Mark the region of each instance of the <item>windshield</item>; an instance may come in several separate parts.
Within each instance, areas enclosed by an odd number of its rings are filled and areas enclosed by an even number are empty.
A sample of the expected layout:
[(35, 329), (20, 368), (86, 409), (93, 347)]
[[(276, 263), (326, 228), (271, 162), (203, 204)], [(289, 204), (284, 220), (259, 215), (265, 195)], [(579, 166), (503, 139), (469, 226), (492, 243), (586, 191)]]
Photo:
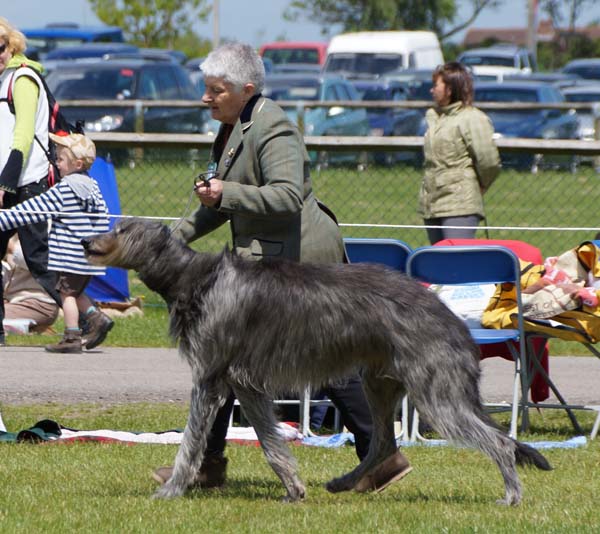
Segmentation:
[(329, 56), (325, 70), (328, 72), (348, 72), (375, 75), (379, 75), (393, 71), (400, 70), (403, 66), (403, 56), (399, 54), (350, 53), (334, 53)]
[(516, 89), (476, 89), (475, 101), (498, 102), (523, 102), (534, 103), (539, 101), (538, 94), (536, 90)]
[(125, 99), (134, 95), (135, 71), (129, 68), (115, 68), (113, 69), (83, 70), (54, 70), (47, 76), (47, 82), (49, 87), (56, 99), (72, 100), (81, 99), (97, 99), (102, 100)]
[(272, 88), (268, 96), (273, 100), (318, 100), (319, 94), (319, 87), (315, 85), (316, 86), (292, 86)]
[(313, 48), (298, 48), (288, 49), (281, 48), (277, 49), (266, 49), (263, 53), (263, 58), (266, 58), (270, 60), (275, 64), (296, 63), (319, 64), (319, 59), (318, 50)]
[(590, 102), (600, 102), (600, 93), (574, 93), (570, 94), (565, 94), (566, 101), (573, 102), (585, 103)]
[(467, 55), (462, 58), (461, 61), (464, 65), (473, 66), (484, 65), (495, 66), (514, 67), (514, 60), (512, 57), (473, 55)]

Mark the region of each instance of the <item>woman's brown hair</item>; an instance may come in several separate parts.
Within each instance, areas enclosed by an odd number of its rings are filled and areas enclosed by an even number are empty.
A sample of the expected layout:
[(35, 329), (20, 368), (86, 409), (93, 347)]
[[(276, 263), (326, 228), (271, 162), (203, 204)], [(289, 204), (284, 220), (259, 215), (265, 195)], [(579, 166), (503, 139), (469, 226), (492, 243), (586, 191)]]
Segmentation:
[(436, 67), (432, 75), (433, 84), (440, 76), (450, 93), (450, 104), (460, 101), (466, 106), (472, 105), (473, 101), (473, 81), (472, 76), (468, 69), (460, 63), (452, 61)]

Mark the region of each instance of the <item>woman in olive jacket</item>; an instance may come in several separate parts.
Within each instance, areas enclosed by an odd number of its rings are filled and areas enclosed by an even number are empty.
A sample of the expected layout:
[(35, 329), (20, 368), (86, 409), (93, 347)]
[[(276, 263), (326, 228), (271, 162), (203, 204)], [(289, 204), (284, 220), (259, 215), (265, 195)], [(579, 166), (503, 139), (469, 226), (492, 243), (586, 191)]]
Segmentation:
[(493, 139), (494, 130), (490, 119), (480, 110), (472, 106), (473, 96), (472, 77), (464, 66), (456, 62), (450, 62), (436, 68), (432, 76), (433, 84), (431, 91), (435, 106), (427, 111), (426, 120), (428, 128), (424, 140), (425, 170), (419, 198), (419, 212), (423, 216), (429, 240), (432, 244), (443, 239), (454, 238), (474, 238), (478, 222), (484, 218), (483, 195), (491, 185), (501, 169), (499, 154)]

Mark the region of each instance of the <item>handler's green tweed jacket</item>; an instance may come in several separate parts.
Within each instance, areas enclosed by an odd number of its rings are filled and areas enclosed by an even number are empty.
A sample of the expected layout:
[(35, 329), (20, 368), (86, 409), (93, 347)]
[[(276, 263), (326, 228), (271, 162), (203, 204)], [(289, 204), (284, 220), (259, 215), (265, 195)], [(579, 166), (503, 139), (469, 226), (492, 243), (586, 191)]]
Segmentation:
[(484, 216), (483, 198), (481, 188), (485, 191), (490, 187), (501, 168), (499, 153), (493, 139), (494, 130), (491, 121), (482, 111), (470, 106), (465, 107), (460, 101), (447, 106), (429, 109), (426, 114), (426, 120), (428, 127), (424, 140), (425, 169), (420, 194), (420, 214), (426, 219), (456, 216), (475, 215)]
[(175, 235), (189, 243), (230, 220), (234, 252), (249, 259), (282, 258), (305, 262), (337, 262), (343, 259), (343, 242), (337, 224), (319, 207), (313, 193), (309, 170), (309, 159), (301, 134), (282, 109), (271, 100), (258, 95), (248, 103), (227, 139), (225, 124), (221, 127), (212, 148), (212, 160), (218, 163), (219, 178), (224, 180), (222, 200), (217, 208), (210, 208), (202, 205), (175, 230)]

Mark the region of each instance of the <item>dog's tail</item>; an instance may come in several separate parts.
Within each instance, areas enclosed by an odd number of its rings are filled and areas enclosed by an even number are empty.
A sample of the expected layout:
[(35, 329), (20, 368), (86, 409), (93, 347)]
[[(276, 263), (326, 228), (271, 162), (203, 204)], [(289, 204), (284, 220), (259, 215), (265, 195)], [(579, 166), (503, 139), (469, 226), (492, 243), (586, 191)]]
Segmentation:
[(515, 440), (515, 458), (517, 465), (524, 466), (533, 466), (539, 469), (548, 471), (553, 469), (553, 468), (545, 457), (537, 450), (530, 446)]

